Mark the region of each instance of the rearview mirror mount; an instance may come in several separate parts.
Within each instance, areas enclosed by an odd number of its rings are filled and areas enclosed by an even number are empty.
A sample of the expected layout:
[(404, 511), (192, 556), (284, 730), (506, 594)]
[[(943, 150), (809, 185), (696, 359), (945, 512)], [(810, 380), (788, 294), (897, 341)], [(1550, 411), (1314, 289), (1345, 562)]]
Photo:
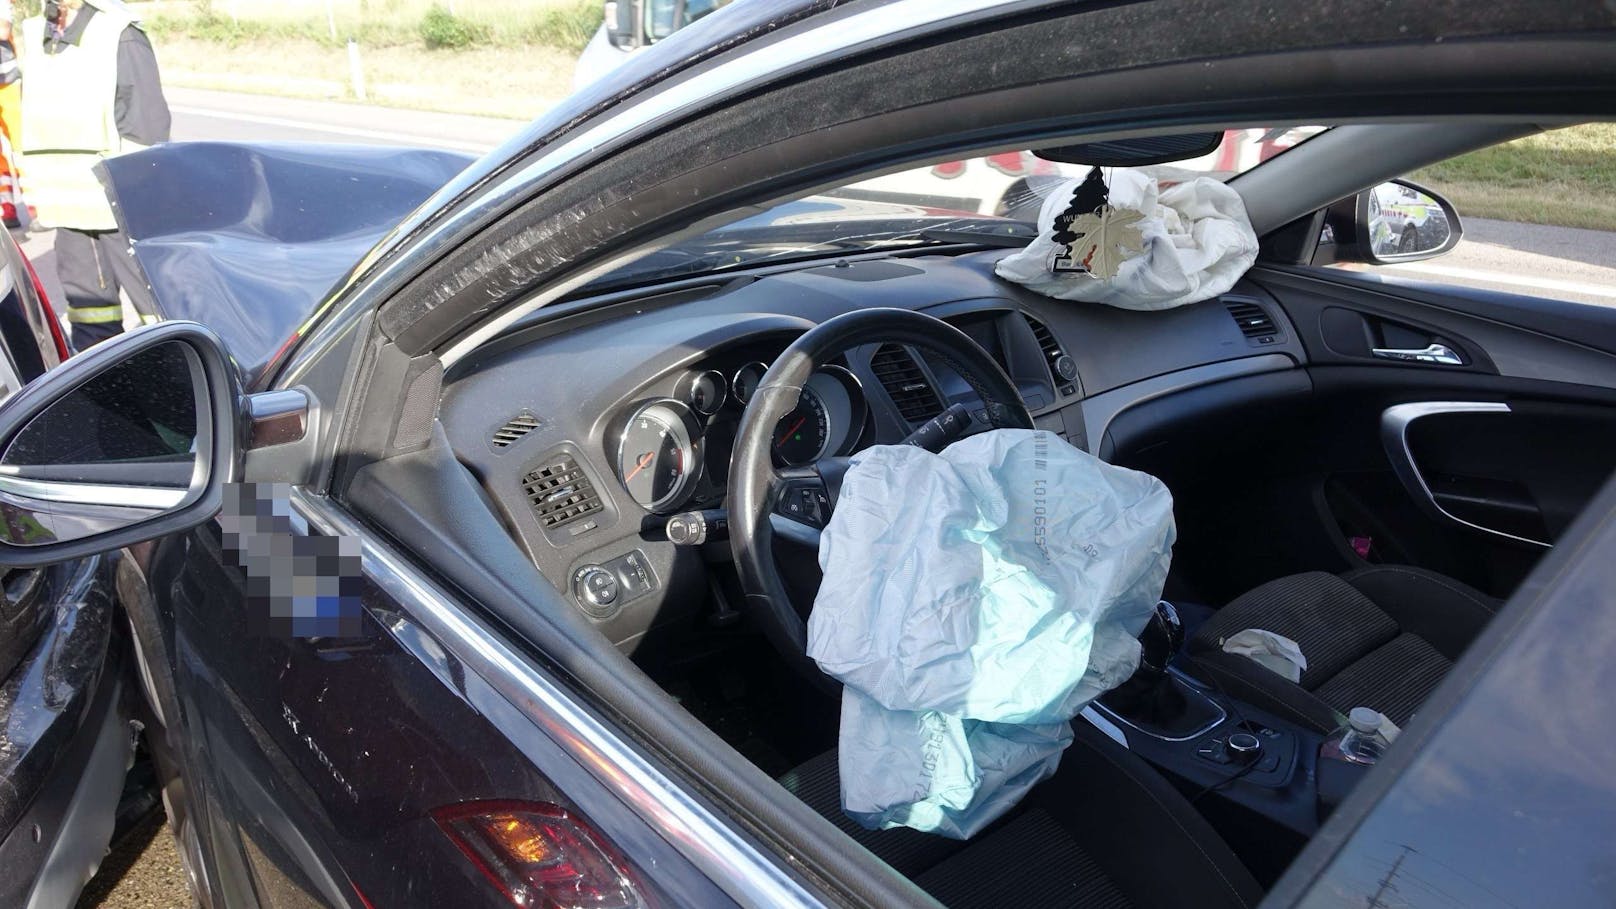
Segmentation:
[(243, 401), (238, 374), (215, 333), (198, 323), (174, 321), (140, 328), (93, 347), (39, 378), (0, 407), (0, 566), (35, 566), (76, 559), (191, 528), (211, 518), (221, 508), (223, 485), (236, 479), (240, 468)]

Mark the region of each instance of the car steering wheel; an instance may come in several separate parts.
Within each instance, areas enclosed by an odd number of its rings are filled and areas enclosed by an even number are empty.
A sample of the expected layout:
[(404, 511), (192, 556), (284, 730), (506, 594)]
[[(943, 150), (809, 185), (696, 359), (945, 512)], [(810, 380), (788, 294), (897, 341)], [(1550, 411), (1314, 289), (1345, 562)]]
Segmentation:
[(816, 680), (828, 679), (806, 655), (806, 621), (791, 600), (774, 557), (773, 542), (776, 532), (808, 541), (817, 540), (817, 528), (775, 513), (784, 496), (811, 499), (827, 524), (849, 462), (847, 458), (825, 458), (805, 467), (775, 469), (772, 457), (773, 432), (778, 422), (796, 407), (802, 389), (814, 371), (835, 356), (860, 345), (893, 342), (913, 346), (960, 375), (981, 398), (993, 428), (1033, 428), (1032, 418), (1018, 392), (999, 365), (962, 331), (934, 317), (908, 310), (876, 308), (856, 311), (830, 319), (803, 334), (776, 359), (747, 403), (733, 450), (727, 496), (731, 547), (748, 607), (772, 643), (798, 669)]

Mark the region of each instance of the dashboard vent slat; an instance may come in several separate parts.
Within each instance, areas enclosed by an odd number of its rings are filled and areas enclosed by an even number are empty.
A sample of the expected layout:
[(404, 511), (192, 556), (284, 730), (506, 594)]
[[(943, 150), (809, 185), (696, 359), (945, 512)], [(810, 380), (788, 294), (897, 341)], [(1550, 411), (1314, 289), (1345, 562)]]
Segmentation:
[(603, 504), (589, 479), (571, 456), (562, 455), (528, 472), (522, 479), (522, 486), (543, 528), (548, 529), (562, 526), (603, 510)]
[(1043, 323), (1030, 315), (1023, 313), (1023, 317), (1033, 332), (1036, 340), (1043, 354), (1050, 376), (1059, 384), (1069, 380), (1061, 376), (1057, 369), (1057, 361), (1064, 355), (1057, 340), (1049, 328)]
[(1235, 299), (1225, 299), (1224, 305), (1244, 336), (1249, 339), (1277, 336), (1278, 330), (1271, 316), (1260, 306), (1252, 302)]
[(871, 368), (905, 420), (911, 423), (922, 423), (935, 417), (944, 410), (942, 401), (911, 354), (900, 345), (888, 344), (878, 349), (871, 361)]
[(498, 448), (505, 448), (522, 438), (541, 424), (539, 418), (529, 411), (524, 410), (509, 420), (492, 434), (491, 443)]

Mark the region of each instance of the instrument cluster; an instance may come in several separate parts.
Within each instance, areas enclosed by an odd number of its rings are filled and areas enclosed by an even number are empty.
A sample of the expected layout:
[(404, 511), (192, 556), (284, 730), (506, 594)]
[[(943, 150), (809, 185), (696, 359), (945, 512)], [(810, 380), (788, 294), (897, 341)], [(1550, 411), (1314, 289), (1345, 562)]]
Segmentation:
[[(763, 361), (747, 361), (727, 374), (714, 368), (692, 369), (676, 377), (672, 395), (641, 400), (628, 413), (616, 435), (615, 468), (619, 480), (634, 501), (653, 514), (672, 514), (692, 505), (717, 504), (723, 497), (733, 442), (744, 408), (761, 384), (768, 367)], [(804, 466), (823, 458), (850, 454), (864, 437), (869, 414), (867, 401), (858, 378), (842, 365), (827, 365), (812, 373), (795, 408), (778, 422), (774, 430), (773, 454), (776, 466)]]

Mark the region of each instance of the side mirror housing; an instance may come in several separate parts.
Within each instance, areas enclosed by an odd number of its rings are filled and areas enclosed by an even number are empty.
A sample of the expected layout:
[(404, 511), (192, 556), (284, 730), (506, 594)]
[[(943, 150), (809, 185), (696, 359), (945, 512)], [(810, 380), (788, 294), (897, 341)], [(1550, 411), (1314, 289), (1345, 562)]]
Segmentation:
[(176, 321), (146, 326), (104, 342), (35, 380), (0, 408), (0, 566), (35, 566), (80, 558), (188, 529), (211, 519), (221, 508), (224, 485), (237, 479), (242, 456), (243, 400), (239, 376), (215, 333), (198, 323)]
[(1431, 190), (1406, 180), (1400, 179), (1384, 183), (1337, 202), (1325, 211), (1324, 223), (1312, 264), (1321, 265), (1336, 262), (1356, 262), (1375, 265), (1392, 264), (1430, 259), (1448, 252), (1460, 241), (1463, 231), (1459, 215), (1451, 203)]
[(641, 18), (642, 0), (607, 0), (604, 7), (604, 20), (608, 42), (614, 47), (626, 50), (640, 47), (647, 44)]

